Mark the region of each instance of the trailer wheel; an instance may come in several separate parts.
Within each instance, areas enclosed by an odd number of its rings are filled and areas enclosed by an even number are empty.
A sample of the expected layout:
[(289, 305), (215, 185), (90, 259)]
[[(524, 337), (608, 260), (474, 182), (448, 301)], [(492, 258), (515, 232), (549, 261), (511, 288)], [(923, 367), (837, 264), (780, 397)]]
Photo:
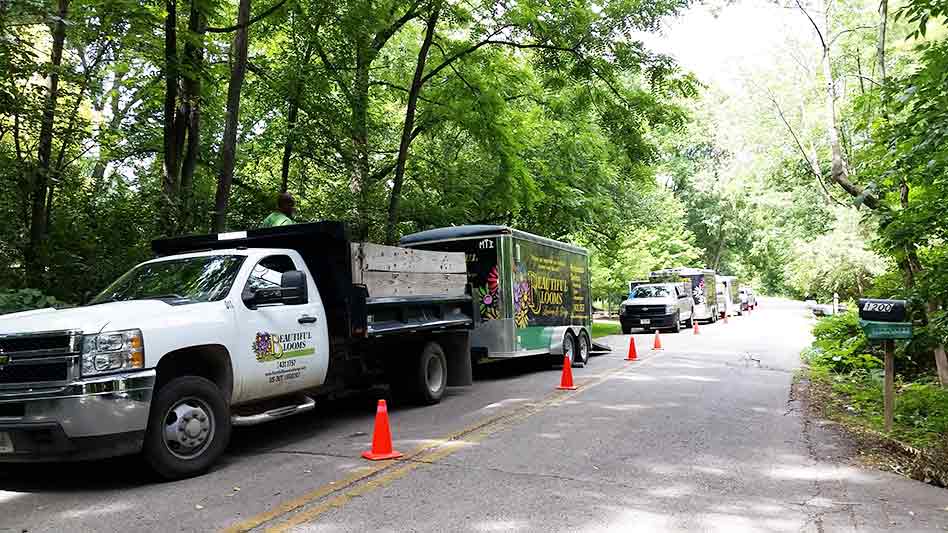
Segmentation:
[(585, 366), (588, 362), (590, 355), (591, 347), (591, 343), (587, 333), (584, 331), (579, 334), (575, 355), (575, 361)]
[(425, 344), (419, 357), (414, 379), (415, 396), (422, 404), (432, 404), (437, 403), (441, 400), (447, 385), (447, 363), (445, 354), (439, 343), (432, 341)]
[(571, 331), (567, 331), (564, 335), (563, 339), (562, 350), (563, 354), (569, 361), (571, 365), (576, 361), (576, 356), (575, 352), (576, 348), (576, 341), (575, 337)]
[(218, 459), (228, 444), (231, 431), (230, 412), (221, 390), (212, 382), (202, 377), (194, 376), (184, 376), (173, 379), (158, 390), (152, 405), (143, 446), (144, 458), (154, 471), (162, 477), (169, 480), (185, 478), (203, 473)]

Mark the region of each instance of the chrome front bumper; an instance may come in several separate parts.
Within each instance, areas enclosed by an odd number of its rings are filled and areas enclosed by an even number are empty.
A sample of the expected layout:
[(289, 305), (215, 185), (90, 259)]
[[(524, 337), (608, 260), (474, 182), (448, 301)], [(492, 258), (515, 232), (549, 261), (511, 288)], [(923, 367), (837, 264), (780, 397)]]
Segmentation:
[(82, 459), (134, 453), (140, 450), (149, 415), (151, 401), (157, 373), (153, 370), (85, 379), (62, 387), (43, 389), (0, 390), (0, 432), (7, 432), (13, 443), (14, 453), (0, 453), (0, 461)]

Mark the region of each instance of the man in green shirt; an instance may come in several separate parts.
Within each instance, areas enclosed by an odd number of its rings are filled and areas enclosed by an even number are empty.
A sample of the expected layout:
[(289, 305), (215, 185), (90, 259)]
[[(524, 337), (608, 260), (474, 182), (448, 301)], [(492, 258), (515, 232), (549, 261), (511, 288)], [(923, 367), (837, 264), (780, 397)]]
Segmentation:
[(260, 227), (274, 227), (295, 224), (292, 218), (295, 210), (295, 200), (290, 194), (284, 192), (279, 195), (277, 201), (277, 210), (273, 212), (265, 218)]

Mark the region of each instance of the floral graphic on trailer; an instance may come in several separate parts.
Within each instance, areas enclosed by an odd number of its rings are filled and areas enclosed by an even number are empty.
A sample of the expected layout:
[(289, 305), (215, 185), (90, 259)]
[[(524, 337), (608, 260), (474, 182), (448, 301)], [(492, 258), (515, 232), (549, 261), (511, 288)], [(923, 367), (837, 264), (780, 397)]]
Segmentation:
[[(529, 313), (533, 304), (533, 291), (528, 280), (525, 276), (517, 276), (522, 279), (514, 285), (514, 319), (516, 327), (521, 328), (526, 328), (529, 324)], [(518, 273), (523, 273), (523, 267), (518, 267)]]
[(500, 296), (498, 267), (494, 265), (488, 274), (487, 279), (487, 285), (476, 288), (476, 294), (479, 302), (480, 316), (482, 320), (491, 320), (500, 318), (499, 303)]

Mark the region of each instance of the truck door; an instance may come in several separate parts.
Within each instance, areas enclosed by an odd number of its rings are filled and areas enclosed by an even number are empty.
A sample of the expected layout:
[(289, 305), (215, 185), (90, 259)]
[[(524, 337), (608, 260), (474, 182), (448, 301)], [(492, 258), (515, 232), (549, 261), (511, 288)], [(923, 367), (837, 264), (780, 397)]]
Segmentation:
[[(239, 346), (250, 354), (241, 354), (240, 360), (245, 364), (241, 373), (241, 401), (280, 395), (319, 385), (325, 378), (328, 361), (326, 342), (326, 315), (312, 280), (307, 280), (307, 303), (291, 305), (281, 303), (259, 306), (255, 309), (248, 308), (242, 301), (239, 305)], [(270, 255), (258, 261), (251, 271), (245, 290), (280, 287), (282, 274), (291, 270), (305, 270), (302, 264), (297, 265), (290, 255)]]

